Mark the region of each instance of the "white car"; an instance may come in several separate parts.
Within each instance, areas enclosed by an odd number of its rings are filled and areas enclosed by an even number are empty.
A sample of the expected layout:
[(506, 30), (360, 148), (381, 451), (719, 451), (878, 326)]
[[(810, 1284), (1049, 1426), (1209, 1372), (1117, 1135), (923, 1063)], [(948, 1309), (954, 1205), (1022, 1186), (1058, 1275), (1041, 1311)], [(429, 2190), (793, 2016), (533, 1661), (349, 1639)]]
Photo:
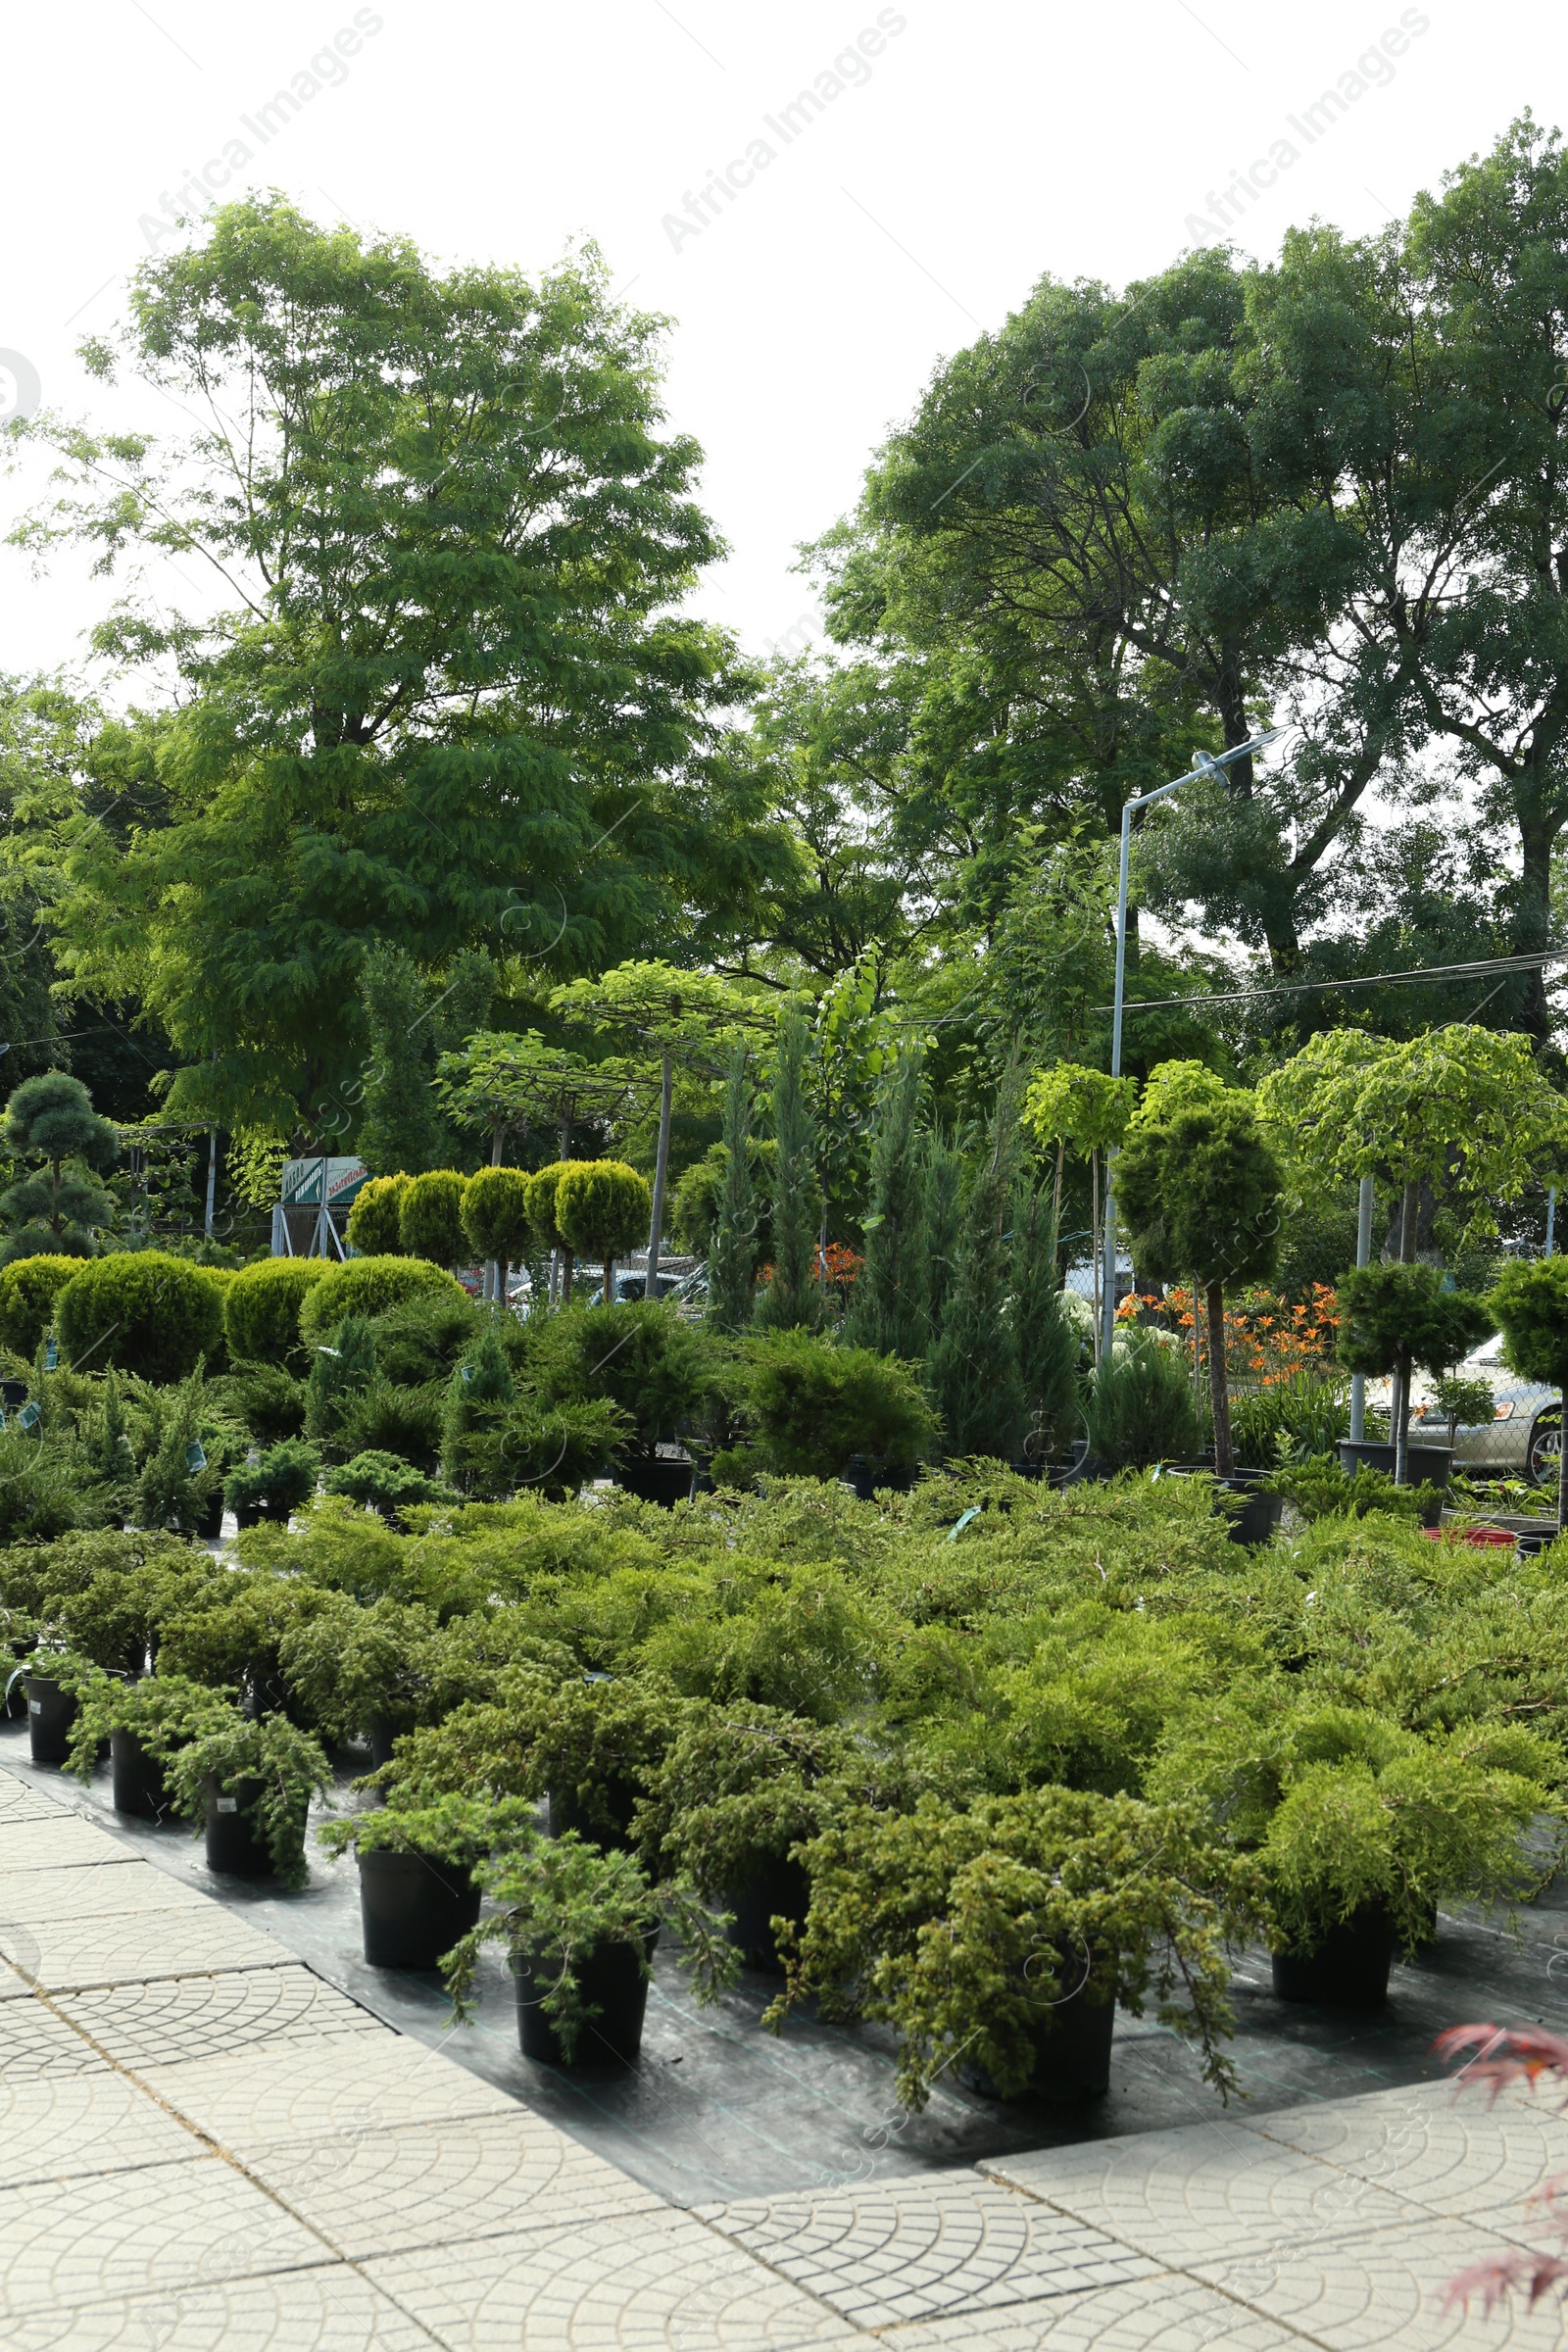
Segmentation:
[[(1494, 1334), (1456, 1367), (1459, 1379), (1487, 1382), (1493, 1391), (1494, 1412), (1490, 1421), (1458, 1425), (1452, 1438), (1455, 1467), (1476, 1476), (1527, 1478), (1540, 1487), (1557, 1486), (1562, 1439), (1562, 1401), (1557, 1390), (1525, 1381), (1504, 1363), (1501, 1337)], [(1449, 1445), (1447, 1418), (1433, 1400), (1434, 1382), (1419, 1374), (1412, 1383), (1411, 1442)], [(1388, 1384), (1377, 1384), (1386, 1402)], [(1368, 1400), (1373, 1401), (1373, 1387), (1368, 1385)]]

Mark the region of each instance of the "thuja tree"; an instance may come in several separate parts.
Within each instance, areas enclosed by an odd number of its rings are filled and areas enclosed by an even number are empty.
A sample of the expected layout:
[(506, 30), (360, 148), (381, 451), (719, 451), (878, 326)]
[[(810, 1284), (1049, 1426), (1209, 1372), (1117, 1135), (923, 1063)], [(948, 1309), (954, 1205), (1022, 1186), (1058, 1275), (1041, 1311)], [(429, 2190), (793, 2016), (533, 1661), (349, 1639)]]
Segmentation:
[(707, 1320), (715, 1330), (736, 1334), (750, 1322), (754, 1310), (758, 1219), (750, 1163), (751, 1142), (750, 1093), (745, 1047), (738, 1045), (732, 1050), (725, 1080), (722, 1136), (724, 1166), (710, 1261)]
[(1217, 1472), (1228, 1475), (1235, 1467), (1230, 1422), (1224, 1325), (1225, 1290), (1266, 1277), (1276, 1258), (1283, 1184), (1278, 1162), (1259, 1132), (1251, 1098), (1195, 1063), (1169, 1063), (1152, 1072), (1144, 1100), (1128, 1125), (1116, 1171), (1123, 1217), (1132, 1233), (1135, 1262), (1153, 1279), (1171, 1281), (1195, 1277), (1204, 1296)]
[(772, 1198), (773, 1270), (757, 1309), (757, 1322), (766, 1329), (815, 1328), (822, 1319), (822, 1288), (816, 1267), (821, 1198), (816, 1168), (816, 1130), (807, 1102), (805, 1076), (809, 1035), (804, 1012), (793, 1005), (780, 1022), (772, 1093), (772, 1120), (776, 1145)]
[(1004, 1078), (983, 1152), (963, 1203), (956, 1264), (943, 1328), (930, 1356), (931, 1390), (945, 1426), (947, 1450), (954, 1455), (983, 1454), (1011, 1459), (1023, 1433), (1024, 1401), (1017, 1333), (1008, 1305), (1012, 1267), (1009, 1226), (1018, 1156), (1017, 1111), (1020, 1089), (1014, 1072)]
[(1340, 1313), (1339, 1355), (1351, 1371), (1378, 1376), (1395, 1375), (1394, 1429), (1396, 1484), (1407, 1484), (1410, 1380), (1416, 1366), (1438, 1377), (1450, 1369), (1493, 1327), (1490, 1312), (1479, 1298), (1445, 1287), (1438, 1269), (1426, 1264), (1385, 1262), (1348, 1270), (1341, 1277), (1336, 1298)]
[(1042, 1459), (1054, 1457), (1078, 1429), (1082, 1414), (1078, 1374), (1082, 1346), (1078, 1330), (1067, 1312), (1056, 1273), (1056, 1227), (1049, 1197), (1025, 1184), (1018, 1186), (1012, 1208), (1013, 1288), (1011, 1313), (1029, 1430), (1025, 1450)]
[(871, 1147), (869, 1206), (863, 1221), (864, 1263), (857, 1282), (845, 1336), (879, 1352), (916, 1360), (924, 1351), (929, 1336), (922, 1141), (918, 1124), (922, 1094), (922, 1054), (916, 1049), (906, 1054), (885, 1073), (879, 1092)]

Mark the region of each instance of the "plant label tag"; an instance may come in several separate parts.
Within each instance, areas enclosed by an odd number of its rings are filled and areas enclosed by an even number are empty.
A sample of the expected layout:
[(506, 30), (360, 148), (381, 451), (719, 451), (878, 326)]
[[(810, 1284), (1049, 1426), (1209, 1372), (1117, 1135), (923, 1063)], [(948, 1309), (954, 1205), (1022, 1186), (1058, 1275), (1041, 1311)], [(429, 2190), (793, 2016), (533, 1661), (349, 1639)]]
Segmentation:
[(238, 1809), (238, 1799), (233, 1796), (219, 1795), (216, 1800), (216, 1810), (220, 1815), (234, 1815)]
[(43, 1711), (43, 1702), (35, 1698), (28, 1699), (28, 1710), (31, 1715), (41, 1715)]

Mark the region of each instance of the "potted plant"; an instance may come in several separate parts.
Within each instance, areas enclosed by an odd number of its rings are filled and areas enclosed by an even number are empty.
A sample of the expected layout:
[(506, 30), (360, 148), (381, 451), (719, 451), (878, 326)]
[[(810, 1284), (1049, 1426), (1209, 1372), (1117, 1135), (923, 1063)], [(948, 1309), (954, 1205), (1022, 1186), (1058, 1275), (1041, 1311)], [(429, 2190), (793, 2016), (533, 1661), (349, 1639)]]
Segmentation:
[(1148, 1331), (1117, 1332), (1110, 1349), (1092, 1375), (1085, 1417), (1090, 1456), (1102, 1469), (1146, 1468), (1160, 1462), (1182, 1461), (1196, 1453), (1203, 1434), (1191, 1384), (1179, 1350)]
[(301, 1439), (284, 1439), (259, 1453), (257, 1460), (239, 1465), (229, 1472), (223, 1488), (224, 1502), (235, 1513), (237, 1525), (243, 1528), (267, 1519), (284, 1522), (315, 1494), (320, 1457), (316, 1448)]
[(1339, 1451), (1348, 1472), (1366, 1466), (1393, 1472), (1396, 1485), (1406, 1485), (1412, 1470), (1446, 1487), (1452, 1459), (1450, 1447), (1409, 1447), (1408, 1435), (1411, 1371), (1417, 1366), (1439, 1376), (1457, 1362), (1493, 1328), (1493, 1317), (1482, 1299), (1445, 1287), (1439, 1269), (1423, 1263), (1387, 1262), (1351, 1269), (1341, 1278), (1337, 1297), (1342, 1316), (1338, 1354), (1351, 1372), (1395, 1376), (1396, 1385), (1392, 1446), (1342, 1441)]
[(325, 1493), (344, 1494), (394, 1524), (401, 1511), (418, 1504), (456, 1499), (451, 1490), (423, 1474), (402, 1456), (379, 1449), (368, 1449), (356, 1455), (348, 1464), (327, 1471), (323, 1483)]
[(146, 1676), (132, 1681), (98, 1669), (75, 1682), (77, 1709), (69, 1743), (68, 1769), (85, 1782), (91, 1779), (103, 1742), (110, 1745), (113, 1804), (117, 1811), (158, 1822), (176, 1809), (165, 1767), (174, 1752), (197, 1738), (222, 1730), (232, 1715), (232, 1694), (178, 1677)]
[[(541, 1402), (561, 1406), (577, 1399), (613, 1405), (624, 1416), (621, 1439), (612, 1457), (616, 1481), (642, 1498), (668, 1506), (690, 1497), (695, 1464), (681, 1445), (705, 1411), (725, 1350), (710, 1333), (682, 1319), (666, 1302), (639, 1300), (615, 1306), (596, 1306), (557, 1318), (544, 1334), (536, 1360)], [(661, 1453), (661, 1445), (682, 1449)], [(590, 1173), (600, 1164), (584, 1163)]]
[(640, 2050), (652, 1955), (662, 1926), (669, 1925), (682, 1940), (699, 2002), (710, 2002), (735, 1979), (740, 1957), (688, 1884), (654, 1886), (628, 1852), (604, 1851), (569, 1833), (554, 1839), (532, 1839), (475, 1868), (480, 1886), (500, 1906), (448, 1954), (442, 1969), (459, 2018), (467, 2019), (480, 1947), (489, 1940), (505, 1944), (514, 1983), (520, 2045), (525, 2056), (556, 2067), (623, 2067), (635, 2064)]
[[(1532, 1261), (1516, 1260), (1506, 1265), (1486, 1302), (1503, 1336), (1505, 1360), (1521, 1377), (1553, 1386), (1562, 1397), (1568, 1390), (1568, 1262), (1555, 1256)], [(1559, 1444), (1558, 1527), (1568, 1526), (1568, 1445)]]
[(790, 1952), (787, 1987), (765, 2014), (775, 2028), (799, 1998), (815, 1991), (827, 2018), (857, 2012), (899, 2033), (898, 2096), (910, 2109), (922, 2108), (937, 2078), (960, 2061), (1000, 2096), (1096, 2097), (1106, 2089), (1116, 2001), (1140, 2015), (1152, 1996), (1160, 2022), (1200, 2045), (1204, 2077), (1225, 2092), (1234, 2073), (1218, 2043), (1231, 2027), (1225, 1944), (1255, 1931), (1261, 1916), (1257, 1870), (1204, 1828), (1194, 1809), (1047, 1787), (956, 1808), (929, 1794), (904, 1815), (852, 1806), (802, 1850), (812, 1889), (807, 1928)]
[(79, 1675), (91, 1670), (86, 1662), (74, 1660), (63, 1649), (40, 1645), (14, 1671), (7, 1690), (20, 1681), (24, 1691), (27, 1709), (30, 1758), (34, 1764), (65, 1764), (69, 1758), (71, 1735), (77, 1713), (75, 1687)]
[(482, 1895), (472, 1872), (498, 1845), (531, 1832), (533, 1808), (525, 1799), (490, 1800), (449, 1793), (426, 1806), (408, 1809), (378, 1808), (325, 1824), (317, 1832), (318, 1842), (334, 1857), (352, 1849), (358, 1860), (365, 1960), (372, 1968), (432, 1971), (478, 1922)]
[(178, 1809), (205, 1831), (207, 1864), (215, 1872), (254, 1878), (275, 1875), (286, 1886), (297, 1887), (306, 1882), (305, 1838), (310, 1799), (330, 1789), (333, 1781), (327, 1757), (317, 1740), (274, 1712), (251, 1719), (230, 1708), (220, 1725), (203, 1732), (168, 1756), (165, 1770)]
[(404, 1603), (384, 1594), (364, 1605), (344, 1597), (290, 1625), (279, 1638), (278, 1660), (284, 1687), (296, 1708), (327, 1742), (340, 1745), (368, 1738), (378, 1766), (389, 1758), (393, 1740), (418, 1723), (436, 1720), (466, 1693), (453, 1677), (435, 1613), (422, 1605)]
[(866, 1489), (908, 1487), (918, 1464), (936, 1446), (939, 1424), (914, 1366), (804, 1330), (780, 1330), (745, 1343), (740, 1404), (748, 1442), (713, 1458), (713, 1474), (723, 1484), (748, 1484), (760, 1472), (830, 1479), (841, 1478), (858, 1455), (858, 1485)]

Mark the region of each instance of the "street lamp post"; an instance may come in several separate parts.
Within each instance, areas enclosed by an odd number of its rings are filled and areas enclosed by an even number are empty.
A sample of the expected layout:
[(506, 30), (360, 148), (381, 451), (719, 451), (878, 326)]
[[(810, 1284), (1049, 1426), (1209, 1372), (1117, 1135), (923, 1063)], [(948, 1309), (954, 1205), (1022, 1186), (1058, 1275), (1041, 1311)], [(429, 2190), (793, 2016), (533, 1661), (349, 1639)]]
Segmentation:
[[(1232, 762), (1257, 753), (1281, 739), (1285, 729), (1274, 729), (1214, 757), (1200, 751), (1195, 756), (1198, 764), (1185, 774), (1146, 794), (1133, 797), (1123, 805), (1120, 840), (1111, 1075), (1119, 1078), (1121, 1067), (1131, 825), (1134, 814), (1203, 775), (1218, 775)], [(1102, 1294), (1102, 1358), (1108, 1361), (1115, 1321), (1116, 1205), (1114, 1188), (1114, 1152), (1107, 1150), (1104, 1222), (1102, 1246), (1104, 1275)]]

